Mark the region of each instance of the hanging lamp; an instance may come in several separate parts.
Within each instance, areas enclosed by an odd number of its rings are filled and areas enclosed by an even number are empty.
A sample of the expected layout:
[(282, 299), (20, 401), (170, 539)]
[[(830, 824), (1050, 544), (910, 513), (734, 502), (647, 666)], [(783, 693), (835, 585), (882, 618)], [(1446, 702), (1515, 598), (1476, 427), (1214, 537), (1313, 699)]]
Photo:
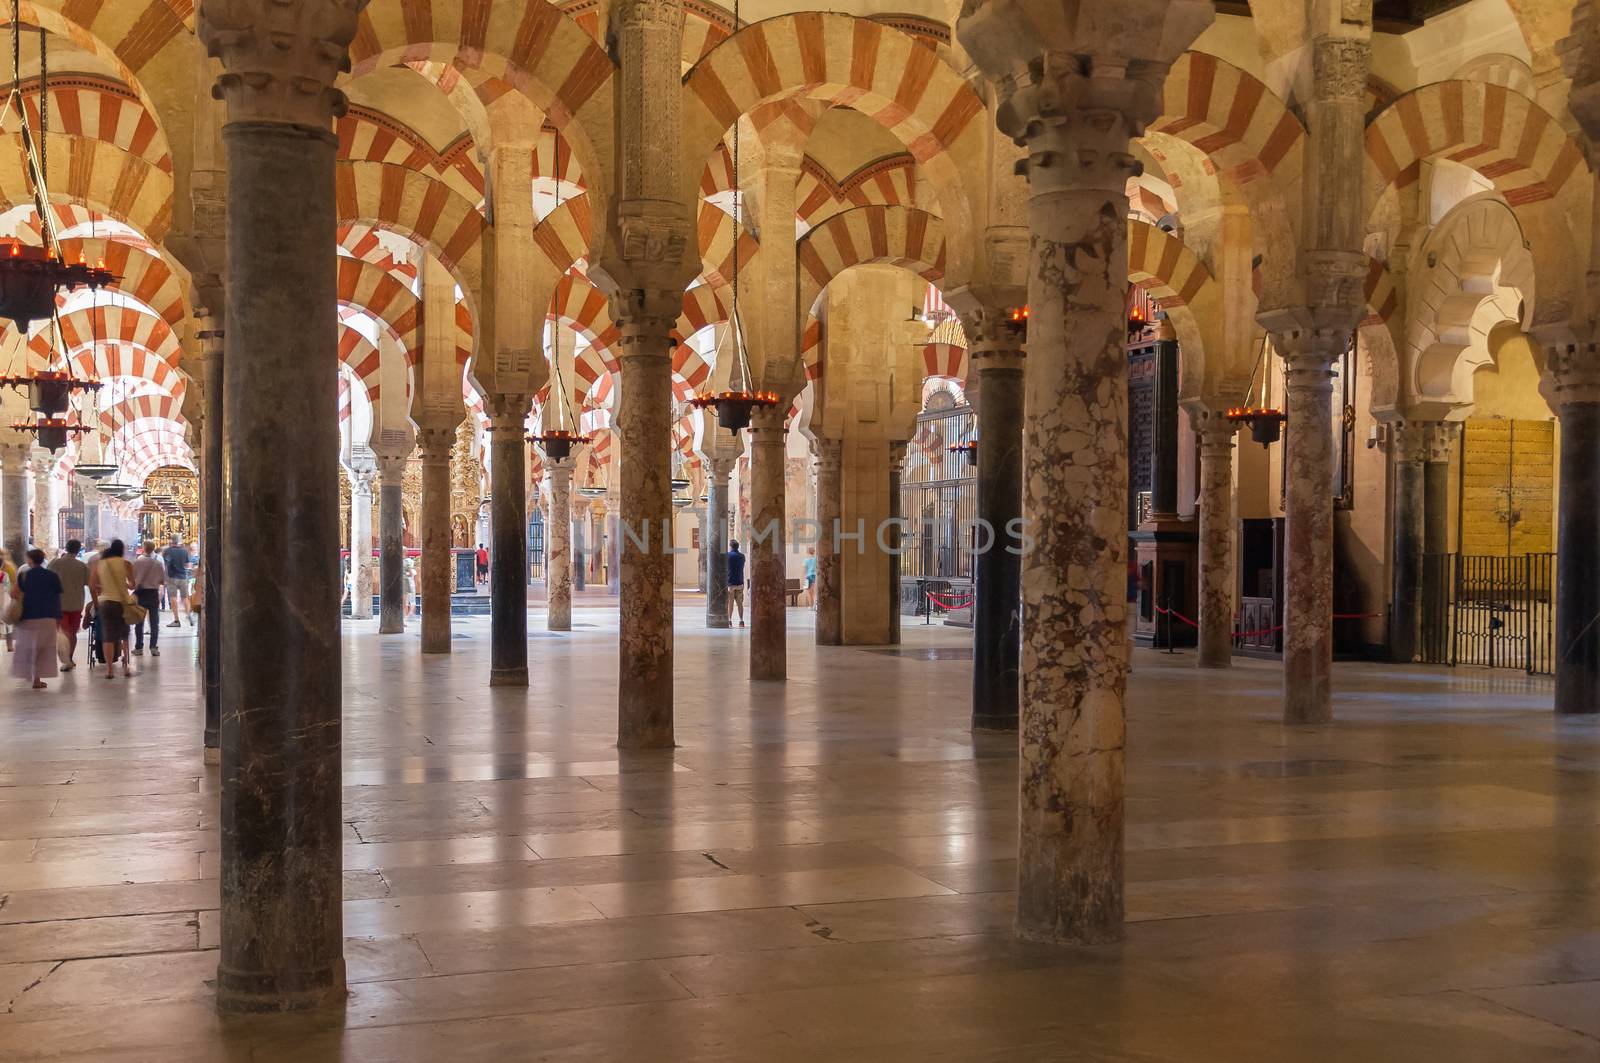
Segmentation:
[(1245, 405), (1228, 409), (1226, 417), (1229, 422), (1249, 425), (1252, 439), (1266, 448), (1281, 438), (1282, 426), (1287, 420), (1287, 414), (1281, 409), (1267, 405), (1267, 336), (1263, 334), (1260, 359), (1255, 370), (1261, 377), (1261, 403), (1258, 407), (1250, 402), (1255, 382), (1254, 373), (1247, 391)]
[(23, 162), (30, 193), (41, 222), (41, 246), (31, 246), (15, 238), (0, 240), (0, 316), (12, 320), (24, 332), (36, 321), (53, 317), (58, 293), (86, 286), (95, 290), (118, 279), (101, 261), (91, 266), (81, 254), (77, 262), (64, 261), (49, 208), (48, 175), (48, 143), (49, 92), (46, 30), (39, 29), (40, 63), (38, 125), (36, 130), (24, 104), (20, 78), (20, 53), (21, 41), (20, 0), (11, 0), (13, 85), (6, 106), (15, 110), (19, 118)]
[[(576, 419), (572, 413), (561, 370), (561, 359), (559, 339), (559, 321), (554, 325), (555, 351), (554, 363), (555, 373), (555, 388), (559, 393), (559, 401), (556, 407), (557, 427), (526, 437), (527, 441), (538, 445), (551, 461), (562, 461), (569, 457), (574, 446), (580, 446), (589, 442), (591, 437), (576, 431)], [(572, 428), (562, 428), (562, 416), (564, 410), (567, 422)]]
[[(733, 166), (732, 177), (733, 199), (732, 305), (729, 325), (723, 336), (724, 342), (731, 341), (734, 360), (727, 390), (703, 393), (690, 399), (690, 404), (699, 409), (715, 408), (719, 424), (734, 434), (750, 425), (754, 409), (777, 407), (781, 400), (777, 392), (756, 390), (750, 387), (751, 377), (739, 308), (740, 266), (739, 251), (742, 214), (742, 189), (740, 167), (740, 125), (737, 116), (733, 124)], [(740, 4), (735, 0), (733, 7), (733, 32), (738, 33), (740, 25)], [(722, 343), (718, 344), (718, 362), (723, 355)]]

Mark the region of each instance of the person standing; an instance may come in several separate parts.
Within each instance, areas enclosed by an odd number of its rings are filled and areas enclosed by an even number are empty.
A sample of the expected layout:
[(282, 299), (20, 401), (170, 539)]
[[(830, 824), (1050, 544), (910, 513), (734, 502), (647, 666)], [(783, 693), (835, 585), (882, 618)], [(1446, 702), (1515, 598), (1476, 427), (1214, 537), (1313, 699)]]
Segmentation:
[(745, 556), (740, 550), (738, 540), (730, 540), (727, 555), (727, 582), (730, 604), (738, 612), (740, 628), (745, 626), (744, 612), (745, 594)]
[(475, 555), (476, 569), (476, 582), (480, 584), (487, 583), (489, 574), (489, 554), (484, 544), (480, 542)]
[[(167, 626), (180, 627), (178, 604), (182, 602), (191, 628), (196, 622), (191, 604), (190, 573), (193, 557), (179, 535), (172, 534), (169, 545), (162, 552), (165, 569), (166, 584), (172, 620)], [(154, 638), (152, 634), (152, 648), (154, 648)]]
[(27, 552), (28, 568), (13, 581), (11, 594), (22, 602), (21, 616), (16, 626), (16, 648), (12, 665), (14, 677), (30, 679), (33, 689), (46, 689), (45, 679), (56, 677), (56, 632), (61, 616), (62, 584), (56, 574), (45, 568), (45, 553), (35, 547)]
[(125, 606), (135, 603), (132, 594), (133, 578), (131, 566), (125, 559), (125, 546), (121, 539), (112, 539), (90, 570), (90, 589), (95, 598), (102, 658), (107, 666), (106, 679), (113, 679), (118, 658), (122, 660), (124, 677), (133, 675), (128, 652), (129, 628)]
[[(0, 589), (9, 594), (15, 593), (17, 571), (8, 550), (0, 548)], [(14, 652), (14, 630), (12, 626), (0, 622), (0, 633), (3, 637), (7, 651)]]
[(67, 651), (61, 663), (61, 671), (69, 671), (76, 667), (75, 656), (88, 582), (88, 566), (78, 557), (83, 545), (76, 539), (69, 539), (65, 545), (65, 553), (48, 563), (47, 568), (56, 574), (62, 585), (60, 627), (66, 638)]
[(815, 587), (817, 580), (817, 566), (816, 547), (807, 547), (807, 555), (804, 562), (804, 571), (805, 589), (807, 597), (807, 605), (815, 610)]
[(147, 613), (145, 620), (133, 625), (135, 643), (132, 653), (136, 656), (143, 656), (146, 621), (148, 622), (151, 656), (159, 657), (158, 641), (161, 588), (167, 584), (169, 567), (164, 558), (156, 556), (154, 541), (146, 539), (142, 547), (142, 553), (132, 564), (135, 600)]

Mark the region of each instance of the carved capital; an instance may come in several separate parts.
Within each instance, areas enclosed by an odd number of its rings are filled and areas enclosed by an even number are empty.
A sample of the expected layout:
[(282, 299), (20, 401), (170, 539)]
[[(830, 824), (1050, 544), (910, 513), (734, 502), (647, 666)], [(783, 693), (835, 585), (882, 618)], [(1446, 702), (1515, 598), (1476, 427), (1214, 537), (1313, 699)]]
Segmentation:
[(1424, 422), (1406, 422), (1393, 425), (1391, 431), (1391, 452), (1397, 462), (1408, 464), (1420, 464), (1426, 460), (1428, 435), (1428, 424)]
[(1459, 433), (1459, 423), (1447, 422), (1429, 422), (1422, 424), (1422, 453), (1424, 461), (1431, 464), (1441, 464), (1450, 462)]
[(648, 288), (631, 288), (618, 293), (610, 300), (613, 319), (620, 332), (617, 355), (619, 359), (635, 357), (663, 357), (670, 353), (672, 345), (672, 332), (682, 311), (682, 292), (670, 289)]
[(1545, 346), (1545, 390), (1553, 407), (1557, 409), (1569, 403), (1600, 403), (1600, 347), (1591, 342), (1567, 342)]
[(350, 69), (349, 46), (355, 35), (361, 0), (202, 0), (197, 19), (197, 31), (210, 56), (220, 59), (224, 70), (213, 89), (213, 96), (227, 103), (229, 122), (263, 122), (295, 125), (326, 131), (332, 119), (345, 114), (346, 98), (333, 84), (338, 75)]
[(1316, 39), (1312, 46), (1314, 92), (1318, 99), (1327, 100), (1364, 101), (1371, 68), (1372, 48), (1369, 38), (1330, 36)]
[(489, 421), (491, 440), (495, 442), (519, 440), (526, 435), (526, 420), (531, 410), (532, 396), (524, 393), (508, 392), (496, 392), (485, 396), (485, 411)]
[(1021, 368), (1025, 352), (1027, 326), (1026, 319), (1015, 316), (1012, 307), (980, 306), (961, 315), (962, 328), (967, 339), (969, 356), (974, 370)]
[(648, 28), (653, 27), (677, 31), (684, 23), (684, 8), (682, 0), (615, 0), (611, 7), (611, 17), (613, 25), (620, 30), (638, 27)]
[(1572, 81), (1568, 102), (1570, 110), (1591, 142), (1600, 140), (1600, 12), (1596, 11), (1593, 0), (1580, 0), (1574, 5), (1569, 35), (1556, 43), (1556, 51), (1561, 60), (1563, 71)]
[(427, 464), (448, 464), (452, 450), (456, 442), (456, 430), (455, 426), (431, 425), (424, 424), (418, 428), (417, 440), (423, 462)]
[(0, 473), (7, 475), (23, 475), (27, 473), (32, 443), (26, 440), (8, 442), (0, 442)]
[(842, 441), (823, 437), (817, 437), (811, 440), (811, 449), (814, 455), (819, 471), (825, 467), (831, 470), (836, 471), (842, 468)]

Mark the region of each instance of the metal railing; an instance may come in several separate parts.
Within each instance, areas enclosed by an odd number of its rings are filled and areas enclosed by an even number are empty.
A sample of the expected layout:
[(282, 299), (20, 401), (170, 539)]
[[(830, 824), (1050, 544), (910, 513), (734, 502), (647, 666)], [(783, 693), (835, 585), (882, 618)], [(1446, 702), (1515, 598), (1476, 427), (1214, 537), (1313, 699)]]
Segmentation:
[(1421, 656), (1424, 663), (1478, 665), (1493, 668), (1516, 668), (1531, 674), (1553, 674), (1555, 656), (1554, 553), (1531, 553), (1511, 556), (1444, 554), (1424, 556)]

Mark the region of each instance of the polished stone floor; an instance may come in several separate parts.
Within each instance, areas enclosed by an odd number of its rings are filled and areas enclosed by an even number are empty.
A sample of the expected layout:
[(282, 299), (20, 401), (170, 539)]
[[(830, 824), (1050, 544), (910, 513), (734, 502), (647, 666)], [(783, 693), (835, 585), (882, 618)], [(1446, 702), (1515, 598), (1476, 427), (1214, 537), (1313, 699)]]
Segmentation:
[(351, 994), (338, 1014), (223, 1022), (210, 1007), (217, 935), (216, 774), (201, 764), (192, 639), (183, 631), (130, 682), (75, 673), (39, 695), (5, 678), (0, 709), (0, 1060), (189, 1061), (874, 1061), (1521, 1063), (1600, 1060), (1600, 719), (1553, 719), (1547, 681), (1506, 673), (1339, 665), (1336, 726), (1290, 731), (1278, 724), (1275, 666), (1246, 661), (1226, 675), (1195, 673), (1190, 658), (1139, 651), (1130, 698), (1127, 942), (1071, 951), (1021, 945), (1009, 935), (1015, 810), (1013, 744), (966, 733), (968, 662), (961, 631), (910, 625), (897, 652), (811, 646), (808, 612), (795, 609), (787, 685), (747, 683), (744, 632), (700, 630), (697, 603), (679, 601), (678, 742), (675, 756), (618, 758), (614, 737), (615, 610), (579, 607), (571, 636), (534, 635), (527, 692), (487, 688), (487, 620), (460, 621), (452, 659), (421, 659), (415, 632), (379, 638), (371, 621), (346, 625), (345, 923)]

